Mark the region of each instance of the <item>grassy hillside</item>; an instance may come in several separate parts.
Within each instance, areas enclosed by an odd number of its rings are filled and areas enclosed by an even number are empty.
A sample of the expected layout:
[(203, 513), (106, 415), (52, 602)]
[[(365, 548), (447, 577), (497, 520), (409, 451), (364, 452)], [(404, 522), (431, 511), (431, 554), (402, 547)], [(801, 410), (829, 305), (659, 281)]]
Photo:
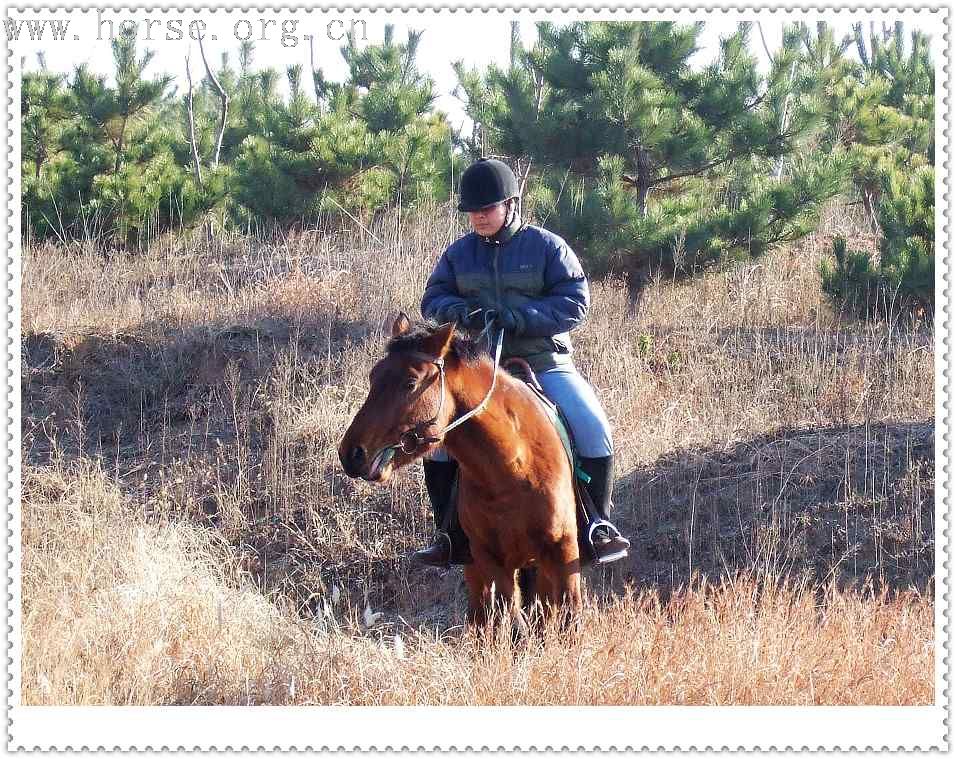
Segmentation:
[(165, 240), (148, 257), (108, 259), (79, 245), (25, 249), (22, 293), (24, 625), (23, 700), (42, 703), (929, 703), (933, 694), (934, 432), (934, 340), (931, 326), (844, 322), (822, 301), (815, 266), (834, 233), (846, 234), (857, 247), (876, 245), (848, 208), (834, 206), (817, 235), (761, 261), (684, 284), (657, 282), (631, 314), (622, 282), (594, 282), (592, 316), (574, 335), (577, 365), (596, 387), (614, 426), (617, 451), (615, 516), (636, 550), (610, 573), (590, 572), (584, 630), (574, 641), (550, 630), (514, 655), (504, 642), (461, 646), (464, 593), (459, 571), (411, 568), (404, 557), (432, 535), (419, 466), (408, 468), (384, 488), (347, 479), (340, 470), (334, 447), (367, 392), (367, 373), (382, 352), (388, 319), (400, 308), (415, 314), (421, 289), (438, 253), (459, 231), (448, 208), (414, 218), (385, 218), (374, 229), (296, 233), (277, 239)]

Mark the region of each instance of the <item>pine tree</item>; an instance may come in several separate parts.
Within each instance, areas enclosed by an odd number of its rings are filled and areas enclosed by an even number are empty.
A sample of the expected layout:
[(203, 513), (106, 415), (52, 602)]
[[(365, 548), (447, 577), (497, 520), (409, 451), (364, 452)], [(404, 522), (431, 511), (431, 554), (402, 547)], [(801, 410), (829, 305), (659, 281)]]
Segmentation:
[(286, 72), (291, 88), (288, 102), (273, 102), (263, 114), (262, 129), (245, 137), (236, 155), (233, 190), (237, 203), (237, 219), (240, 223), (259, 222), (286, 225), (325, 213), (369, 214), (392, 204), (412, 205), (420, 201), (447, 195), (449, 131), (444, 117), (433, 112), (434, 84), (417, 69), (416, 58), (422, 33), (411, 30), (405, 42), (396, 42), (393, 28), (388, 26), (383, 43), (360, 48), (352, 36), (340, 50), (350, 71), (345, 83), (329, 83), (319, 71), (312, 70), (313, 92), (307, 92), (304, 70), (295, 66)]
[(26, 176), (32, 173), (33, 178), (39, 180), (44, 165), (65, 149), (62, 142), (63, 135), (69, 115), (69, 98), (64, 86), (65, 76), (42, 70), (24, 73), (21, 89), (21, 157), (29, 166), (29, 170), (25, 167), (22, 173)]
[(69, 94), (65, 86), (65, 76), (48, 72), (41, 58), (39, 72), (24, 72), (21, 89), (21, 193), (25, 226), (29, 226), (33, 233), (42, 237), (56, 233), (60, 225), (60, 216), (53, 200), (51, 185), (57, 185), (57, 173), (67, 151), (67, 129), (71, 113)]
[(864, 38), (862, 24), (854, 26), (854, 37), (847, 37), (841, 45), (845, 49), (855, 42), (860, 61), (844, 58), (825, 66), (811, 59), (810, 64), (821, 81), (826, 130), (820, 148), (826, 152), (838, 151), (846, 155), (851, 177), (871, 221), (877, 226), (878, 206), (885, 178), (895, 171), (906, 170), (933, 162), (934, 110), (934, 77), (927, 37), (917, 32), (912, 35), (909, 52), (905, 52), (905, 35), (902, 23), (886, 30), (882, 39), (871, 31), (869, 42)]
[(513, 159), (522, 191), (525, 187), (534, 164), (536, 147), (542, 142), (545, 97), (548, 91), (544, 77), (522, 47), (518, 22), (512, 22), (510, 66), (505, 70), (492, 63), (485, 71), (466, 70), (460, 61), (452, 63), (459, 82), (458, 91), (464, 95), (474, 127), (473, 135), (461, 141), (472, 159), (494, 153)]
[[(154, 53), (137, 54), (135, 36), (126, 33), (112, 41), (115, 87), (107, 86), (105, 76), (92, 74), (84, 65), (76, 69), (56, 113), (60, 155), (42, 181), (25, 189), (25, 205), (29, 207), (31, 227), (38, 236), (91, 237), (108, 244), (137, 245), (145, 236), (179, 222), (193, 207), (193, 188), (170, 147), (178, 137), (169, 125), (155, 118), (157, 111), (170, 106), (166, 95), (173, 78), (168, 75), (144, 78)], [(31, 83), (27, 97), (34, 98), (39, 80)], [(37, 115), (41, 112), (31, 104), (30, 113)]]
[(932, 316), (935, 299), (935, 207), (935, 172), (931, 166), (922, 166), (910, 172), (894, 172), (886, 176), (879, 206), (879, 224), (883, 233), (876, 262), (867, 252), (848, 250), (845, 238), (834, 240), (833, 262), (822, 262), (821, 269), (824, 291), (841, 307), (859, 315), (893, 316), (904, 311), (923, 317)]
[[(793, 154), (811, 134), (819, 119), (812, 96), (801, 91), (790, 93), (793, 47), (783, 50), (767, 78), (761, 77), (748, 47), (750, 24), (741, 24), (736, 33), (721, 41), (718, 57), (701, 71), (691, 66), (703, 24), (613, 23), (538, 24), (538, 41), (531, 51), (518, 51), (508, 72), (493, 68), (486, 75), (458, 70), (471, 117), (481, 125), (485, 152), (499, 152), (535, 164), (535, 180), (527, 198), (532, 211), (583, 251), (596, 271), (625, 271), (638, 287), (655, 270), (686, 274), (728, 257), (759, 256), (774, 244), (798, 238), (812, 228), (820, 204), (840, 189), (841, 167), (834, 161), (799, 162), (784, 181), (772, 180), (773, 166), (780, 157)], [(791, 94), (786, 120), (779, 113), (786, 94)]]
[(162, 75), (153, 79), (144, 79), (145, 70), (155, 56), (155, 51), (147, 50), (142, 57), (138, 57), (135, 33), (120, 34), (112, 43), (116, 89), (108, 91), (108, 108), (107, 119), (100, 125), (103, 132), (113, 145), (115, 153), (113, 173), (118, 173), (126, 157), (124, 153), (130, 133), (162, 97), (174, 79), (171, 75)]
[(894, 314), (901, 310), (930, 315), (934, 301), (934, 217), (935, 213), (934, 74), (927, 36), (914, 31), (907, 47), (904, 27), (900, 22), (877, 33), (872, 26), (868, 38), (859, 23), (853, 29), (859, 61), (847, 61), (828, 81), (829, 110), (828, 149), (845, 152), (853, 181), (875, 229), (881, 234), (877, 256), (847, 249), (845, 240), (834, 241), (833, 260), (821, 265), (824, 289), (838, 306), (859, 314)]

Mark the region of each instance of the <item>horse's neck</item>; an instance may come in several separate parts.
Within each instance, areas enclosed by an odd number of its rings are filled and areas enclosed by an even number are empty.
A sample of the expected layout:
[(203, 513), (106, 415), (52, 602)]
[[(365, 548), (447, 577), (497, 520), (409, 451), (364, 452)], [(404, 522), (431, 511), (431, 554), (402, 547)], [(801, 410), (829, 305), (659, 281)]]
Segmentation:
[[(535, 400), (517, 386), (518, 381), (499, 369), (495, 388), (484, 410), (447, 435), (446, 446), (449, 452), (460, 464), (464, 470), (473, 472), (480, 479), (492, 482), (497, 478), (510, 478), (516, 474), (512, 465), (522, 440), (540, 420), (535, 418)], [(459, 369), (460, 374), (449, 386), (455, 402), (457, 418), (481, 404), (491, 385), (493, 368), (490, 362), (483, 361), (476, 366)]]

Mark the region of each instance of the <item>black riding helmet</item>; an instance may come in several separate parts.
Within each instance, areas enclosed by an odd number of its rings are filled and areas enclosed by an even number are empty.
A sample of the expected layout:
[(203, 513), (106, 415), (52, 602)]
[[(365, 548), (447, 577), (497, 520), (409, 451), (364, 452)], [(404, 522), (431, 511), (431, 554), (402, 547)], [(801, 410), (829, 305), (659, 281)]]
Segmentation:
[(508, 165), (498, 159), (488, 158), (480, 158), (466, 169), (462, 176), (460, 184), (460, 198), (458, 210), (464, 212), (477, 211), (519, 196), (518, 182), (513, 172)]

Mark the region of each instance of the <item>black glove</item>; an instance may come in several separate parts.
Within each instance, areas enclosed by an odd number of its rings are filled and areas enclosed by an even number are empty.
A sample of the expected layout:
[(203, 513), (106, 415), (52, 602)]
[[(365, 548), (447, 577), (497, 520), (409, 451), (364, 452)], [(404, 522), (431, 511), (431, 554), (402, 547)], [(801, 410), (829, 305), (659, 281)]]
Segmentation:
[(442, 312), (442, 321), (447, 322), (454, 321), (465, 329), (478, 330), (483, 329), (485, 325), (485, 313), (482, 309), (463, 303), (451, 306)]
[(449, 307), (443, 310), (440, 314), (438, 320), (440, 323), (456, 322), (460, 324), (464, 324), (469, 310), (465, 303), (461, 303)]
[(523, 320), (515, 309), (509, 308), (504, 308), (496, 313), (494, 321), (497, 328), (504, 330), (506, 334), (519, 335), (523, 330)]
[(470, 309), (463, 322), (464, 326), (471, 330), (480, 330), (484, 329), (486, 322), (486, 311), (478, 307)]

